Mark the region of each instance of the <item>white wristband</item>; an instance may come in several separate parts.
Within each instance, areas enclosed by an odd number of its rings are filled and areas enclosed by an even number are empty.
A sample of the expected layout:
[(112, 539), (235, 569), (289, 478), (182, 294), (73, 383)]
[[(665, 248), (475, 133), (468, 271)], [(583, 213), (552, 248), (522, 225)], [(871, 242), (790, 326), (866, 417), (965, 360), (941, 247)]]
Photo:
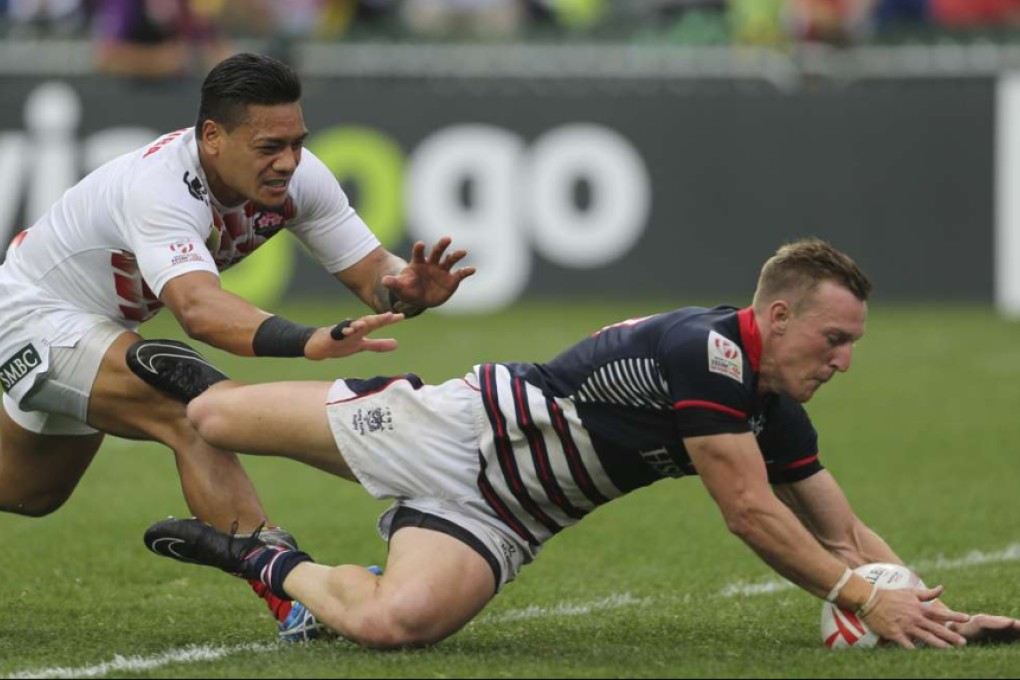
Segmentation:
[(828, 602), (835, 603), (839, 596), (842, 590), (851, 578), (853, 574), (853, 572), (848, 566), (841, 577), (825, 599)]
[(871, 613), (873, 604), (880, 590), (877, 585), (872, 585), (871, 593), (866, 601), (855, 613), (859, 618), (863, 618)]

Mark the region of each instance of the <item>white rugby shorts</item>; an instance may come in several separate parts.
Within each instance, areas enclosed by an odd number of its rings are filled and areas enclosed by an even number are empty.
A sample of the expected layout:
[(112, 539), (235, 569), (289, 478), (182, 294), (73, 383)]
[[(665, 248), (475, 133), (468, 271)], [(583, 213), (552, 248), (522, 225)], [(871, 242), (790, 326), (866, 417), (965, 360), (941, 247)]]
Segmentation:
[[(496, 516), (484, 499), (478, 486), (480, 471), (480, 439), (489, 426), (483, 409), (476, 377), (472, 374), (436, 386), (426, 385), (416, 390), (406, 378), (396, 378), (377, 391), (360, 395), (355, 393), (344, 380), (336, 381), (330, 391), (327, 406), (328, 419), (339, 450), (362, 486), (375, 498), (397, 500), (379, 519), (379, 532), (386, 541), (391, 537), (394, 516), (403, 508), (434, 516), (451, 523), (473, 536), (490, 554), (481, 556), (491, 563), (498, 563), (497, 590), (514, 579), (524, 565), (532, 561), (537, 551), (524, 542)], [(481, 552), (476, 544), (470, 546)]]
[(81, 318), (89, 322), (89, 327), (75, 340), (68, 342), (66, 332), (62, 332), (60, 345), (53, 345), (53, 339), (58, 332), (44, 311), (27, 314), (0, 335), (0, 383), (4, 389), (3, 406), (8, 415), (20, 426), (34, 433), (50, 435), (89, 435), (98, 432), (86, 424), (90, 395), (102, 361), (110, 346), (127, 329), (105, 317), (82, 313)]

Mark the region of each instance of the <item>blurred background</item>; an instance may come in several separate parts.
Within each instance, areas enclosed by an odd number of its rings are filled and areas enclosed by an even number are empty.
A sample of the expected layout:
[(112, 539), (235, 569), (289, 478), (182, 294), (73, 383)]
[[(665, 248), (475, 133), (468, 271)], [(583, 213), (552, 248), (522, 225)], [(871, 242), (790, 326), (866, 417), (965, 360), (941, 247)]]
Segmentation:
[[(368, 223), (388, 247), (406, 257), (414, 240), (451, 235), (479, 268), (447, 306), (395, 328), (401, 351), (321, 363), (208, 355), (230, 374), (253, 382), (419, 373), (429, 382), (446, 380), (483, 361), (543, 361), (604, 325), (686, 304), (749, 304), (761, 263), (783, 242), (814, 234), (855, 256), (876, 284), (867, 336), (854, 353), (854, 369), (809, 404), (826, 466), (838, 477), (862, 517), (934, 582), (945, 584), (958, 608), (1020, 616), (1016, 514), (1020, 428), (1020, 324), (1003, 321), (1020, 311), (1020, 0), (0, 0), (0, 250), (82, 176), (106, 161), (194, 123), (202, 78), (214, 62), (235, 51), (259, 51), (287, 60), (304, 76), (308, 146), (332, 169)], [(170, 514), (187, 517), (172, 458), (158, 446), (111, 438), (67, 508), (41, 521), (0, 513), (0, 605), (0, 677), (41, 677), (30, 668), (73, 668), (181, 648), (212, 644), (238, 650), (219, 665), (141, 671), (175, 677), (325, 676), (353, 667), (347, 674), (493, 677), (512, 667), (525, 677), (706, 675), (947, 676), (1016, 677), (1017, 647), (973, 655), (818, 658), (817, 602), (803, 594), (777, 591), (758, 600), (717, 598), (732, 583), (767, 582), (775, 576), (726, 530), (712, 500), (691, 480), (670, 481), (617, 502), (560, 537), (494, 605), (493, 615), (433, 651), (380, 658), (332, 646), (256, 655), (246, 641), (269, 640), (275, 629), (254, 598), (219, 575), (152, 560), (138, 539), (150, 522)], [(383, 507), (358, 489), (287, 461), (247, 458), (245, 463), (270, 514), (324, 562), (381, 563), (386, 554), (371, 521)], [(223, 277), (229, 288), (302, 324), (322, 325), (365, 309), (283, 233)], [(537, 606), (554, 613), (620, 596), (637, 608), (545, 621), (518, 615)], [(181, 337), (172, 314), (163, 313), (142, 327), (146, 337)]]
[[(1007, 315), (1020, 311), (1020, 200), (1020, 82), (1010, 74), (1020, 66), (1020, 0), (0, 0), (0, 247), (35, 220), (69, 185), (100, 164), (169, 131), (193, 124), (201, 79), (212, 65), (230, 53), (248, 50), (272, 54), (293, 64), (304, 76), (309, 145), (332, 169), (384, 244), (406, 255), (411, 241), (451, 234), (481, 270), (449, 307), (450, 312), (493, 312), (526, 298), (748, 301), (760, 264), (782, 241), (812, 235), (829, 239), (861, 260), (877, 284), (877, 301), (994, 303)], [(335, 292), (335, 284), (286, 236), (228, 275), (229, 285), (264, 305)]]

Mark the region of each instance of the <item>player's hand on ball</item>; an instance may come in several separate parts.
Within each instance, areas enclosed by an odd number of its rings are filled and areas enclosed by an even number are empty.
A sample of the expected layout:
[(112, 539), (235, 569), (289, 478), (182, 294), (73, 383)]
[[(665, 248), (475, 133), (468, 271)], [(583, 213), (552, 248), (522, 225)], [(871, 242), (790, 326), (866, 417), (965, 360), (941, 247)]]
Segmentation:
[(362, 352), (389, 352), (397, 349), (399, 343), (393, 338), (373, 339), (366, 336), (379, 329), (399, 322), (404, 319), (404, 314), (387, 313), (370, 315), (354, 320), (348, 320), (334, 326), (318, 329), (305, 345), (305, 357), (312, 360), (320, 360), (334, 358), (341, 358)]
[(967, 645), (966, 639), (946, 625), (951, 622), (962, 624), (970, 618), (966, 615), (943, 608), (924, 606), (940, 596), (943, 590), (940, 586), (932, 589), (922, 588), (910, 588), (899, 590), (880, 588), (870, 609), (862, 618), (866, 624), (882, 638), (907, 649), (915, 649), (915, 640), (931, 647), (942, 648)]
[(821, 616), (821, 633), (823, 642), (828, 648), (836, 650), (852, 648), (863, 649), (892, 644), (911, 649), (918, 643), (941, 648), (967, 644), (965, 637), (954, 632), (952, 627), (971, 620), (968, 615), (952, 611), (937, 599), (943, 588), (928, 589), (918, 576), (905, 566), (887, 563), (874, 563), (858, 567), (853, 571), (875, 587), (872, 598), (858, 613), (845, 610), (828, 601), (823, 605)]

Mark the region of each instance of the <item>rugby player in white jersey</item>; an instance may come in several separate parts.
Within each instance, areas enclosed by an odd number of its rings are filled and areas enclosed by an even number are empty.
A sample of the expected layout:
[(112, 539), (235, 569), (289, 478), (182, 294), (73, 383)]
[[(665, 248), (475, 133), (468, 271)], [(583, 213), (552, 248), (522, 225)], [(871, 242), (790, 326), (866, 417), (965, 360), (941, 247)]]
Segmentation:
[[(364, 339), (366, 332), (446, 302), (472, 268), (452, 269), (466, 252), (445, 253), (450, 241), (443, 238), (426, 257), (424, 243), (415, 244), (410, 264), (385, 250), (352, 207), (330, 170), (302, 146), (308, 134), (302, 117), (300, 78), (286, 65), (265, 57), (242, 53), (215, 66), (204, 82), (197, 126), (171, 133), (96, 170), (67, 192), (36, 224), (13, 240), (0, 271), (0, 379), (5, 393), (0, 421), (0, 510), (35, 517), (51, 514), (69, 498), (107, 434), (162, 442), (174, 451), (186, 501), (196, 516), (221, 528), (252, 532), (267, 520), (258, 497), (235, 455), (215, 448), (196, 435), (181, 404), (135, 379), (124, 362), (127, 348), (140, 339), (137, 326), (167, 306), (189, 336), (238, 355), (305, 357), (314, 360), (343, 357), (361, 351), (391, 351), (395, 341)], [(267, 313), (220, 287), (219, 272), (245, 258), (282, 229), (289, 229), (335, 277), (378, 314), (334, 327), (310, 328)]]
[(380, 532), (391, 541), (388, 562), (382, 577), (356, 566), (329, 567), (313, 563), (306, 553), (267, 546), (255, 538), (233, 538), (195, 520), (169, 520), (155, 524), (146, 534), (147, 545), (173, 539), (181, 556), (262, 582), (280, 596), (298, 598), (324, 623), (347, 638), (369, 646), (389, 648), (437, 642), (461, 628), (555, 535), (605, 502), (664, 478), (699, 475), (733, 531), (784, 578), (859, 615), (881, 636), (909, 649), (917, 641), (943, 648), (989, 637), (1020, 637), (1020, 622), (1007, 617), (967, 616), (934, 602), (942, 590), (877, 590), (850, 569), (870, 562), (903, 562), (883, 540), (858, 519), (834, 478), (819, 462), (817, 435), (803, 406), (825, 382), (850, 368), (853, 345), (863, 334), (871, 284), (851, 259), (819, 240), (786, 245), (764, 266), (753, 304), (747, 308), (686, 308), (609, 326), (544, 364), (483, 364), (462, 379), (426, 386), (415, 376), (246, 386), (229, 380), (187, 351), (151, 340), (136, 347), (136, 374), (190, 403), (187, 414), (203, 437), (217, 445), (250, 453), (288, 456), (362, 485), (373, 497), (398, 499), (380, 522)]

